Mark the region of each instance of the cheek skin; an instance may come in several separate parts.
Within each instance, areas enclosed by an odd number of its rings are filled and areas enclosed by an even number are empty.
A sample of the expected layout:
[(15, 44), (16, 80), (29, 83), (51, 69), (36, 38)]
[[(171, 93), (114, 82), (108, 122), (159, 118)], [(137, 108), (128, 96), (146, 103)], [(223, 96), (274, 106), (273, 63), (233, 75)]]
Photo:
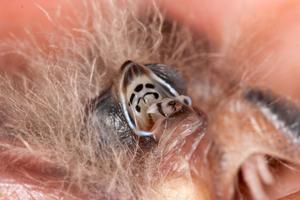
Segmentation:
[[(234, 33), (234, 27), (238, 28), (242, 23), (244, 27), (250, 26), (254, 15), (258, 14), (260, 18), (264, 19), (270, 12), (275, 14), (276, 22), (275, 29), (269, 30), (262, 30), (269, 36), (274, 37), (275, 43), (272, 47), (272, 53), (275, 58), (263, 64), (258, 72), (257, 77), (248, 81), (251, 85), (253, 80), (264, 78), (259, 84), (269, 87), (278, 92), (287, 95), (300, 99), (299, 76), (300, 75), (298, 49), (300, 42), (298, 35), (300, 34), (298, 18), (300, 9), (298, 1), (288, 1), (291, 3), (276, 3), (270, 0), (266, 1), (252, 0), (244, 1), (211, 1), (207, 0), (187, 2), (183, 0), (166, 0), (161, 2), (163, 7), (167, 8), (170, 15), (181, 20), (193, 27), (200, 32), (204, 31), (209, 33), (210, 38), (221, 50), (229, 44)], [(40, 33), (37, 28), (37, 26), (43, 25), (43, 30), (51, 32), (53, 27), (47, 18), (43, 13), (36, 5), (37, 4), (50, 11), (57, 6), (58, 1), (38, 1), (28, 0), (22, 4), (18, 1), (12, 1), (6, 0), (2, 3), (7, 6), (0, 6), (0, 14), (1, 26), (0, 39), (7, 37), (11, 32), (19, 37), (25, 37), (24, 30), (25, 27), (34, 28), (37, 37), (40, 37)], [(164, 183), (158, 185), (158, 190), (167, 197), (174, 200), (174, 196), (167, 196), (171, 193), (182, 195), (182, 200), (186, 197), (191, 197), (191, 199), (209, 199), (211, 192), (210, 186), (205, 185), (208, 181), (209, 177), (197, 177), (199, 174), (194, 173), (182, 176), (174, 173), (168, 177)], [(203, 161), (204, 157), (199, 158), (191, 166), (203, 171), (208, 170)], [(66, 9), (64, 13), (68, 13), (68, 5), (62, 3), (62, 9)], [(186, 163), (180, 161), (178, 157), (173, 157), (183, 167)], [(202, 143), (198, 148), (207, 148), (208, 143)], [(195, 151), (194, 155), (200, 156), (203, 149)], [(19, 188), (18, 184), (11, 183), (11, 188)], [(240, 22), (238, 21), (246, 14), (244, 21)], [(2, 198), (1, 193), (5, 193), (5, 188), (0, 193), (0, 198)], [(191, 184), (190, 178), (192, 178), (195, 184)], [(295, 199), (292, 194), (288, 199)], [(192, 146), (190, 141), (187, 146)], [(183, 151), (181, 156), (187, 153)], [(264, 76), (267, 72), (268, 76)], [(252, 30), (255, 30), (255, 25)]]
[(52, 27), (50, 23), (46, 17), (43, 13), (38, 7), (39, 4), (42, 7), (50, 8), (55, 6), (59, 1), (43, 1), (29, 0), (25, 2), (19, 1), (13, 1), (5, 0), (1, 2), (0, 10), (1, 28), (0, 34), (0, 38), (4, 38), (9, 36), (11, 34), (17, 35), (19, 37), (24, 35), (24, 28), (31, 28), (35, 29), (39, 26), (42, 25), (46, 30), (50, 31)]
[[(299, 26), (300, 8), (300, 4), (298, 0), (286, 1), (278, 1), (266, 0), (268, 1), (250, 0), (243, 1), (233, 0), (229, 1), (223, 0), (209, 0), (191, 1), (177, 0), (173, 1), (169, 0), (161, 0), (160, 3), (162, 7), (166, 9), (168, 14), (172, 17), (178, 19), (184, 23), (189, 25), (201, 33), (205, 32), (219, 50), (220, 55), (224, 55), (233, 50), (232, 56), (236, 59), (240, 59), (239, 63), (235, 65), (230, 63), (228, 68), (236, 73), (238, 70), (243, 75), (245, 71), (255, 71), (253, 78), (246, 80), (247, 84), (253, 84), (270, 88), (279, 93), (300, 99), (300, 90), (299, 85), (300, 67), (299, 69), (300, 60), (297, 53), (299, 48), (300, 41), (299, 37), (300, 31)], [(248, 58), (249, 55), (255, 54), (262, 49), (264, 49), (259, 56)], [(240, 51), (246, 51), (244, 55), (240, 55)], [(245, 63), (251, 63), (247, 65), (245, 70)], [(220, 66), (224, 69), (224, 63)], [(255, 38), (257, 34), (259, 38)]]
[[(70, 24), (66, 24), (68, 19), (74, 17), (74, 14), (78, 17), (80, 13), (76, 12), (83, 8), (79, 0), (73, 0), (70, 2), (67, 0), (53, 0), (49, 1), (41, 0), (27, 0), (23, 1), (15, 0), (2, 0), (0, 3), (0, 40), (6, 39), (12, 35), (16, 36), (19, 40), (27, 36), (26, 29), (31, 31), (29, 32), (35, 36), (39, 40), (43, 39), (44, 35), (49, 36), (48, 34), (55, 30), (55, 26), (52, 21), (50, 17), (59, 17), (59, 19), (54, 19), (57, 20), (64, 25), (66, 25), (65, 28), (72, 28)], [(75, 14), (73, 10), (74, 8), (79, 8), (77, 9)], [(76, 20), (72, 20), (71, 19), (72, 23)]]
[[(6, 39), (10, 39), (15, 38), (21, 41), (25, 38), (26, 39), (33, 37), (43, 48), (46, 42), (46, 38), (55, 31), (55, 26), (51, 20), (50, 16), (55, 16), (59, 14), (58, 10), (60, 11), (60, 15), (64, 15), (58, 20), (67, 28), (71, 28), (71, 24), (66, 20), (67, 16), (72, 16), (70, 5), (67, 1), (54, 0), (49, 1), (37, 0), (27, 0), (23, 1), (13, 0), (3, 0), (0, 4), (0, 41), (5, 43)], [(23, 73), (26, 71), (26, 67), (27, 63), (18, 55), (11, 53), (5, 54), (0, 54), (0, 71), (19, 72)], [(73, 6), (79, 5), (79, 1), (75, 0), (71, 2)], [(26, 32), (30, 30), (30, 34)], [(4, 52), (6, 51), (4, 48)]]

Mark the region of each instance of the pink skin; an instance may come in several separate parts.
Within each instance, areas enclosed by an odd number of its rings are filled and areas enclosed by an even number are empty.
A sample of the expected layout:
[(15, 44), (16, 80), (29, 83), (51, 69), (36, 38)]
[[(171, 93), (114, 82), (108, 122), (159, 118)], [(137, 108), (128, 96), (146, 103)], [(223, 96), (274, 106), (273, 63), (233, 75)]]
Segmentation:
[[(38, 37), (42, 35), (39, 27), (42, 25), (44, 31), (51, 31), (53, 28), (53, 26), (45, 14), (43, 9), (47, 9), (49, 15), (53, 16), (57, 10), (56, 8), (61, 5), (61, 12), (65, 12), (65, 15), (70, 15), (70, 4), (65, 1), (54, 0), (52, 1), (32, 0), (20, 1), (15, 0), (11, 1), (9, 0), (5, 0), (1, 1), (0, 12), (1, 25), (0, 34), (0, 38), (2, 39), (12, 34), (18, 37), (24, 37), (26, 34), (24, 29), (31, 29)], [(72, 2), (73, 6), (77, 5), (76, 0)]]
[[(228, 1), (224, 0), (193, 0), (189, 1), (181, 0), (159, 0), (161, 6), (165, 9), (171, 17), (178, 19), (184, 23), (189, 25), (198, 31), (207, 33), (211, 40), (221, 49), (226, 50), (232, 39), (240, 28), (249, 28), (254, 34), (257, 28), (258, 22), (267, 27), (263, 32), (267, 34), (266, 41), (275, 40), (271, 47), (273, 58), (259, 67), (260, 69), (254, 79), (260, 79), (259, 84), (268, 87), (285, 95), (288, 95), (300, 99), (300, 86), (298, 78), (300, 74), (298, 48), (300, 41), (299, 37), (300, 31), (299, 25), (300, 5), (299, 1), (295, 0), (287, 1), (276, 1), (268, 0), (264, 1), (256, 0), (247, 0), (243, 1), (235, 0)], [(13, 33), (19, 37), (25, 37), (24, 28), (29, 27), (36, 31), (36, 35), (40, 37), (38, 26), (42, 25), (44, 31), (51, 31), (53, 27), (41, 10), (40, 8), (45, 8), (51, 15), (55, 12), (54, 7), (60, 4), (63, 12), (67, 14), (70, 13), (70, 4), (56, 0), (52, 1), (28, 0), (26, 2), (3, 0), (5, 1), (0, 3), (6, 6), (0, 6), (0, 14), (1, 24), (0, 35), (0, 40)], [(72, 6), (77, 6), (76, 2), (72, 1)], [(273, 24), (273, 28), (269, 29), (270, 22)], [(252, 83), (253, 79), (249, 79), (248, 82)]]
[[(300, 58), (298, 55), (300, 41), (299, 37), (300, 31), (299, 27), (300, 7), (299, 1), (276, 1), (266, 0), (268, 1), (252, 0), (241, 1), (235, 0), (230, 1), (222, 0), (196, 0), (192, 1), (176, 0), (164, 0), (160, 2), (162, 7), (166, 9), (169, 15), (190, 26), (200, 33), (206, 33), (211, 41), (213, 41), (221, 53), (227, 52), (231, 47), (235, 47), (235, 36), (239, 31), (250, 30), (248, 34), (241, 38), (246, 39), (253, 36), (257, 31), (261, 31), (257, 39), (255, 47), (244, 45), (243, 48), (248, 48), (249, 53), (263, 47), (267, 50), (255, 57), (258, 61), (247, 67), (256, 69), (255, 77), (250, 78), (246, 77), (247, 84), (253, 84), (270, 88), (276, 92), (296, 99), (300, 99), (299, 77), (300, 73)], [(279, 193), (277, 197), (281, 195), (278, 188), (284, 190), (288, 188), (289, 182), (291, 187), (300, 176), (285, 174), (286, 170), (283, 170), (278, 177), (281, 176), (281, 184), (277, 186), (269, 188), (269, 194)], [(251, 169), (251, 166), (261, 157), (249, 159), (242, 167), (245, 176), (248, 177), (253, 175), (257, 169)], [(272, 54), (271, 59), (263, 62), (264, 55)], [(230, 65), (236, 68), (229, 70), (239, 71), (242, 66), (236, 65)], [(254, 185), (251, 190), (259, 190)], [(281, 185), (288, 185), (283, 189)], [(267, 43), (271, 41), (271, 46)], [(257, 180), (252, 180), (252, 184)], [(260, 66), (256, 68), (256, 64)]]
[[(244, 29), (250, 30), (247, 36), (251, 37), (258, 30), (262, 31), (263, 36), (262, 41), (255, 46), (258, 49), (267, 45), (269, 41), (273, 41), (268, 53), (272, 53), (272, 59), (260, 65), (257, 75), (254, 80), (259, 80), (259, 85), (266, 86), (284, 95), (287, 95), (295, 98), (300, 99), (300, 86), (299, 81), (300, 69), (298, 66), (300, 62), (300, 58), (298, 55), (300, 40), (299, 36), (300, 32), (300, 24), (299, 20), (300, 14), (300, 2), (296, 0), (286, 1), (276, 1), (268, 0), (264, 1), (256, 0), (243, 0), (245, 1), (233, 0), (229, 1), (225, 0), (193, 0), (189, 1), (181, 0), (164, 0), (160, 1), (162, 7), (166, 9), (170, 16), (175, 18), (192, 27), (198, 31), (206, 33), (215, 44), (219, 47), (221, 52), (227, 50), (231, 46), (234, 39), (239, 32)], [(247, 81), (252, 85), (253, 78)]]
[[(246, 0), (242, 1), (234, 0), (230, 1), (224, 0), (193, 0), (189, 1), (181, 0), (161, 0), (160, 5), (165, 8), (170, 16), (177, 19), (190, 26), (201, 33), (205, 32), (213, 42), (220, 52), (225, 52), (231, 47), (235, 35), (240, 28), (243, 30), (247, 29), (255, 32), (257, 26), (256, 22), (260, 22), (259, 27), (267, 27), (261, 29), (263, 34), (261, 40), (258, 45), (264, 46), (267, 40), (273, 40), (272, 44), (269, 49), (275, 59), (271, 59), (261, 65), (255, 77), (247, 80), (251, 85), (253, 80), (259, 80), (259, 85), (268, 87), (284, 95), (287, 95), (300, 100), (300, 86), (299, 81), (300, 69), (297, 64), (300, 64), (300, 56), (298, 56), (298, 47), (300, 43), (300, 38), (298, 37), (300, 33), (299, 23), (300, 11), (300, 2), (296, 0), (285, 1), (259, 0)], [(0, 31), (0, 40), (12, 33), (20, 37), (25, 37), (24, 28), (29, 27), (36, 31), (36, 35), (42, 42), (43, 38), (39, 34), (38, 25), (43, 25), (43, 31), (50, 31), (53, 27), (41, 11), (41, 7), (51, 10), (59, 1), (67, 14), (71, 5), (62, 3), (58, 0), (52, 1), (47, 1), (29, 0), (25, 2), (5, 0), (1, 3), (6, 6), (0, 6), (0, 16), (1, 26), (6, 27)], [(5, 177), (1, 176), (1, 180), (14, 180), (6, 187), (12, 187), (23, 186), (32, 180), (27, 180), (19, 174), (12, 172)], [(35, 176), (44, 176), (44, 178), (54, 178), (46, 176), (37, 170)], [(51, 163), (43, 163), (41, 160), (40, 165), (51, 166)], [(253, 158), (253, 162), (257, 162), (261, 157)], [(245, 168), (253, 163), (250, 162), (243, 166)], [(55, 177), (57, 182), (62, 182), (59, 177)], [(37, 159), (29, 155), (27, 159)], [(20, 192), (24, 195), (25, 189), (21, 189)], [(0, 200), (2, 196), (3, 191), (0, 190)], [(55, 187), (48, 185), (46, 187), (50, 188)], [(21, 166), (13, 165), (12, 168)], [(271, 23), (272, 29), (268, 28)], [(294, 177), (287, 178), (289, 181)], [(44, 191), (43, 196), (48, 194)], [(81, 196), (81, 194), (76, 194), (76, 196)], [(245, 170), (246, 177), (248, 172)], [(64, 194), (58, 194), (59, 197)], [(22, 159), (26, 160), (26, 156)], [(59, 183), (56, 187), (60, 187)], [(272, 188), (269, 192), (272, 193)], [(4, 161), (4, 158), (0, 158)]]

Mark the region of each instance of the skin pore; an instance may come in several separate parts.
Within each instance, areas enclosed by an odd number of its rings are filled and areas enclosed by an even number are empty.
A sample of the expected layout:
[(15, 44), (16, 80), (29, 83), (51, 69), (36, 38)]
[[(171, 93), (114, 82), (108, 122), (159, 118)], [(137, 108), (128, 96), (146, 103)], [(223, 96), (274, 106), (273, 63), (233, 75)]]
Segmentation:
[[(193, 1), (175, 0), (163, 0), (158, 2), (165, 11), (169, 17), (175, 19), (201, 33), (205, 33), (213, 45), (218, 49), (218, 58), (226, 57), (232, 59), (227, 63), (234, 63), (231, 65), (221, 66), (232, 72), (237, 77), (249, 85), (271, 88), (276, 93), (289, 97), (296, 101), (300, 98), (298, 79), (300, 72), (299, 66), (300, 62), (298, 54), (299, 32), (300, 3), (296, 0), (285, 2), (251, 0), (243, 1), (233, 0), (229, 2), (225, 0), (221, 1), (197, 0)], [(52, 166), (50, 161), (36, 159), (29, 165), (26, 155), (30, 155), (31, 151), (22, 153), (22, 157), (11, 165), (11, 177), (1, 177), (3, 186), (0, 191), (0, 199), (7, 194), (14, 196), (6, 191), (14, 190), (17, 194), (16, 189), (10, 189), (9, 183), (20, 190), (24, 196), (27, 190), (29, 196), (37, 199), (44, 195), (50, 195), (49, 199), (63, 196), (67, 199), (80, 198), (84, 196), (75, 186), (69, 185), (63, 177), (66, 172), (58, 167)], [(80, 4), (75, 2), (71, 5), (62, 1), (43, 1), (31, 0), (24, 3), (8, 0), (3, 2), (4, 6), (0, 6), (0, 31), (0, 41), (13, 35), (21, 40), (26, 34), (26, 28), (30, 29), (42, 46), (45, 39), (45, 33), (53, 31), (54, 27), (44, 10), (50, 15), (56, 15), (58, 3), (64, 15), (74, 17), (73, 8)], [(159, 191), (166, 194), (178, 189), (177, 185), (186, 185), (175, 195), (192, 195), (205, 199), (214, 195), (210, 193), (212, 187), (209, 183), (211, 177), (200, 177), (197, 186), (192, 185), (188, 177), (183, 176), (177, 180), (169, 176), (164, 182), (157, 186)], [(31, 186), (26, 184), (28, 180), (19, 172), (20, 168), (31, 169), (36, 172), (35, 177), (41, 177), (45, 182), (44, 186)], [(21, 61), (12, 68), (6, 68), (7, 58), (0, 57), (0, 69), (4, 71), (24, 70)], [(195, 150), (202, 157), (209, 145), (209, 137), (204, 136), (204, 144)], [(249, 63), (238, 64), (235, 57), (251, 56)], [(197, 159), (192, 164), (207, 173), (208, 168)], [(295, 177), (289, 174), (282, 177), (294, 185)], [(67, 188), (72, 194), (62, 194), (60, 188)], [(9, 154), (2, 154), (1, 161), (9, 160)], [(32, 193), (34, 187), (44, 187), (40, 192)], [(187, 145), (193, 144), (194, 137), (188, 138)], [(237, 54), (241, 48), (246, 50), (241, 55)], [(62, 21), (66, 28), (72, 26), (66, 22)], [(4, 143), (9, 146), (11, 142), (5, 138)], [(176, 162), (181, 163), (180, 158), (172, 157)], [(197, 116), (192, 115), (191, 118), (197, 122)], [(269, 193), (274, 193), (274, 187), (269, 189)], [(21, 144), (13, 144), (22, 146), (27, 144), (21, 142)], [(15, 155), (20, 152), (16, 152), (9, 152)], [(257, 41), (255, 46), (251, 41)], [(0, 169), (5, 170), (10, 167), (5, 166), (5, 169)], [(246, 38), (251, 38), (250, 42)], [(184, 151), (184, 155), (189, 153)], [(170, 199), (175, 199), (171, 195)]]

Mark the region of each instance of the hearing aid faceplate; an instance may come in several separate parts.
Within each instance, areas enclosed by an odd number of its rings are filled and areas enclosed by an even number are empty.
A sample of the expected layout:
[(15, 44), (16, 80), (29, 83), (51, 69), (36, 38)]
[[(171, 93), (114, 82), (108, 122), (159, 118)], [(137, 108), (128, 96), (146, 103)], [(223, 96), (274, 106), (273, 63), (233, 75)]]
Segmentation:
[[(144, 65), (140, 65), (131, 61), (126, 61), (121, 68), (121, 76), (118, 90), (122, 109), (129, 125), (136, 135), (141, 136), (148, 136), (152, 135), (151, 128), (158, 117), (168, 117), (181, 109), (183, 105), (191, 106), (191, 98), (180, 94), (175, 85), (176, 81), (182, 81), (180, 77), (172, 70), (165, 66), (165, 74), (161, 73), (163, 65), (160, 65), (160, 71), (156, 70), (152, 70), (155, 66), (148, 67)], [(168, 79), (168, 70), (170, 71), (169, 75), (171, 75), (173, 79)]]
[(158, 119), (171, 117), (175, 113), (180, 111), (185, 106), (190, 107), (192, 103), (191, 98), (186, 95), (186, 87), (185, 82), (181, 76), (175, 70), (168, 66), (163, 64), (151, 64), (141, 65), (127, 60), (120, 69), (118, 78), (113, 83), (113, 85), (100, 95), (91, 101), (89, 105), (89, 121), (99, 128), (101, 139), (109, 143), (112, 138), (116, 137), (126, 144), (134, 145), (135, 141), (135, 135), (140, 136), (145, 136), (141, 138), (147, 146), (151, 145), (153, 139), (151, 130)]

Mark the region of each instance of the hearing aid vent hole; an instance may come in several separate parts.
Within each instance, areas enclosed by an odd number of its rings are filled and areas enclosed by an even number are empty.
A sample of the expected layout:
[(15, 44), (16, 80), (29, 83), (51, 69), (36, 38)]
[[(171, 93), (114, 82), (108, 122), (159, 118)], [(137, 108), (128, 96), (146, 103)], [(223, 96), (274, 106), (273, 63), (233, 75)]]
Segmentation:
[(130, 97), (130, 100), (129, 105), (132, 104), (133, 99), (135, 98), (135, 94), (133, 92)]
[(136, 92), (140, 92), (143, 88), (143, 84), (140, 84), (136, 86), (134, 90)]
[(148, 82), (145, 86), (145, 87), (150, 89), (154, 89), (155, 87), (153, 84), (149, 83)]
[(141, 110), (140, 106), (138, 105), (137, 104), (135, 108), (137, 112), (140, 112)]

